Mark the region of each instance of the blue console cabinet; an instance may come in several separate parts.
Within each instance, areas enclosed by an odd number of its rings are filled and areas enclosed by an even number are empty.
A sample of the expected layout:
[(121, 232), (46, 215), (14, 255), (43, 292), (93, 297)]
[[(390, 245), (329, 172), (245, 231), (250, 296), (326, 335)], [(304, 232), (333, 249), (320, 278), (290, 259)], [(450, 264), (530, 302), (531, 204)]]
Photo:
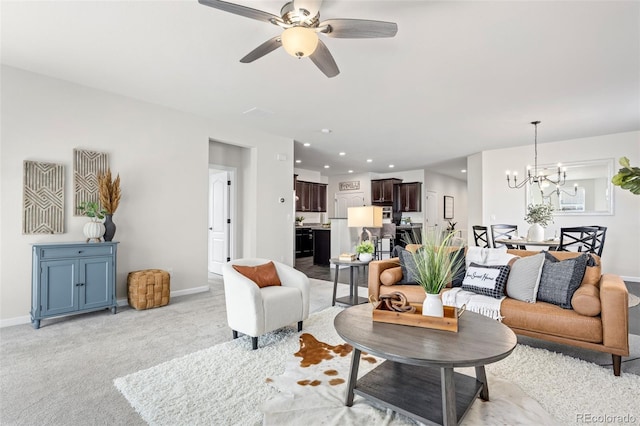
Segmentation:
[(103, 309), (110, 309), (114, 315), (117, 310), (115, 287), (117, 242), (79, 243), (60, 243), (34, 244), (32, 256), (32, 296), (31, 319), (34, 328), (39, 329), (41, 319), (62, 315), (88, 312)]

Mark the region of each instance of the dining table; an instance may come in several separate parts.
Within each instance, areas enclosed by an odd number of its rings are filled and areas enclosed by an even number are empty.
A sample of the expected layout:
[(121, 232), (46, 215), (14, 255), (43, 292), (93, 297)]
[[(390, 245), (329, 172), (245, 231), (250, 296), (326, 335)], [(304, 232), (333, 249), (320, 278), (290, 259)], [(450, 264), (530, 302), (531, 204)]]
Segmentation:
[(525, 238), (496, 238), (495, 242), (502, 244), (507, 244), (513, 246), (519, 247), (523, 246), (540, 247), (547, 247), (554, 250), (557, 249), (560, 244), (560, 239), (548, 239), (540, 241), (532, 241)]

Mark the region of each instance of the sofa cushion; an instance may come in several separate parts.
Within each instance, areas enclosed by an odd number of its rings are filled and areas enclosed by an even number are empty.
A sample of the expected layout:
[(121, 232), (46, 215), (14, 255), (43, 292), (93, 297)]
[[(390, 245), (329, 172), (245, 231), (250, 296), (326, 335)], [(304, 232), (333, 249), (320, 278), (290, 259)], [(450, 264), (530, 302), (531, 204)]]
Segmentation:
[(382, 285), (390, 286), (400, 282), (403, 276), (402, 267), (398, 266), (393, 268), (385, 269), (380, 275), (380, 281)]
[(454, 267), (454, 262), (459, 264), (459, 268), (456, 273), (452, 276), (451, 287), (461, 287), (465, 276), (466, 271), (465, 254), (465, 247), (457, 250), (452, 250), (450, 253), (450, 261)]
[(535, 304), (542, 271), (545, 259), (545, 255), (541, 253), (534, 256), (529, 256), (517, 259), (512, 264), (506, 286), (506, 294), (510, 297), (522, 301)]
[(232, 265), (235, 270), (257, 284), (261, 288), (269, 286), (280, 286), (281, 282), (278, 276), (276, 268), (274, 263), (271, 261), (262, 265), (250, 266)]
[(467, 269), (472, 262), (481, 265), (507, 265), (511, 259), (515, 258), (516, 256), (507, 252), (507, 248), (506, 246), (499, 248), (484, 248), (473, 246), (467, 248), (465, 261)]
[(583, 283), (575, 292), (571, 300), (572, 307), (578, 314), (589, 316), (596, 316), (600, 314), (601, 310), (600, 292), (597, 286)]
[(496, 298), (500, 298), (504, 296), (504, 289), (508, 278), (510, 267), (507, 265), (480, 265), (472, 262), (467, 269), (462, 285), (462, 289), (479, 294)]
[(602, 343), (602, 323), (599, 317), (591, 317), (578, 314), (576, 311), (564, 309), (556, 305), (544, 302), (538, 302), (534, 304), (524, 302), (509, 298), (502, 300), (501, 308), (502, 322), (511, 328), (560, 337), (594, 343)]
[(545, 260), (537, 296), (538, 300), (555, 304), (566, 309), (571, 309), (571, 298), (582, 282), (588, 260), (590, 256), (586, 253), (577, 257), (566, 259), (561, 261), (547, 252), (544, 252), (545, 256)]
[(402, 274), (402, 278), (398, 283), (406, 284), (417, 285), (417, 276), (416, 272), (417, 270), (416, 263), (414, 257), (414, 253), (408, 250), (402, 249), (398, 251)]

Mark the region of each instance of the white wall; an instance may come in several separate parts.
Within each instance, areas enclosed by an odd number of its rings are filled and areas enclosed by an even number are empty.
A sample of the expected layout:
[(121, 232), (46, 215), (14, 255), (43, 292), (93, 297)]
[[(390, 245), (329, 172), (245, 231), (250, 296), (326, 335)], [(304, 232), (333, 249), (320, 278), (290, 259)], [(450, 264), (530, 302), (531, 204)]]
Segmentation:
[[(468, 239), (471, 234), (467, 231), (468, 215), (468, 197), (467, 182), (436, 173), (432, 173), (427, 170), (425, 173), (425, 183), (422, 187), (425, 195), (427, 190), (438, 192), (437, 222), (442, 230), (446, 230), (449, 222), (456, 223), (455, 229), (461, 231), (462, 238)], [(444, 196), (452, 196), (454, 199), (454, 215), (453, 219), (444, 219)], [(423, 195), (423, 204), (425, 198)]]
[[(529, 226), (524, 220), (526, 209), (525, 189), (509, 189), (506, 183), (505, 170), (518, 170), (522, 174), (528, 164), (533, 161), (533, 145), (514, 148), (488, 151), (469, 157), (469, 193), (477, 191), (477, 179), (482, 183), (482, 202), (474, 196), (472, 208), (474, 219), (478, 219), (477, 211), (482, 211), (478, 224), (511, 223), (518, 225), (520, 234), (525, 234)], [(558, 228), (572, 226), (599, 225), (608, 227), (603, 256), (603, 272), (615, 273), (630, 279), (640, 280), (640, 197), (614, 186), (614, 215), (555, 216), (555, 222), (546, 228), (546, 237), (553, 237)], [(628, 157), (633, 165), (640, 164), (640, 133), (638, 131), (541, 144), (538, 148), (538, 162), (543, 164), (548, 163), (583, 161), (614, 158), (618, 170), (617, 160), (623, 156)], [(482, 166), (477, 167), (479, 157)]]
[[(126, 298), (126, 276), (129, 271), (150, 268), (169, 268), (173, 270), (172, 291), (187, 291), (207, 287), (207, 195), (209, 138), (248, 147), (251, 152), (242, 217), (245, 235), (241, 254), (272, 258), (293, 265), (293, 199), (292, 195), (293, 155), (293, 140), (248, 132), (241, 127), (219, 122), (8, 67), (2, 68), (0, 171), (1, 182), (0, 231), (0, 325), (8, 325), (25, 319), (30, 310), (31, 280), (31, 244), (36, 242), (79, 241), (83, 239), (82, 230), (86, 218), (73, 216), (73, 148), (81, 148), (109, 153), (112, 172), (121, 174), (122, 200), (114, 218), (117, 228), (115, 240), (120, 241), (118, 256), (117, 298)], [(65, 165), (65, 233), (57, 235), (21, 235), (23, 160), (59, 163)], [(287, 161), (277, 160), (277, 154), (285, 156)], [(285, 197), (285, 203), (278, 203), (279, 196)]]
[[(372, 175), (369, 173), (359, 173), (353, 174), (338, 175), (329, 177), (327, 190), (328, 198), (328, 211), (329, 217), (335, 217), (336, 213), (336, 193), (345, 193), (343, 194), (362, 192), (364, 199), (364, 205), (371, 205), (371, 183)], [(339, 191), (339, 182), (356, 182), (360, 182), (360, 189), (349, 191)]]

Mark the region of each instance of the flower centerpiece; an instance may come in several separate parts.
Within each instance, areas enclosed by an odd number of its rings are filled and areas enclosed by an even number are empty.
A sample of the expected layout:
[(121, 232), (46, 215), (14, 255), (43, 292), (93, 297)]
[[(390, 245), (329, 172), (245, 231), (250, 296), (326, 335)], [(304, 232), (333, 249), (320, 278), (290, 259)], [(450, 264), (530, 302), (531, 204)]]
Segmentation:
[(413, 267), (417, 282), (424, 289), (426, 296), (423, 305), (423, 315), (437, 316), (442, 317), (444, 313), (440, 293), (458, 272), (462, 266), (464, 257), (464, 251), (452, 245), (454, 233), (443, 234), (433, 231), (428, 231), (423, 235), (421, 247), (413, 253), (414, 267)]
[(109, 168), (105, 174), (98, 176), (99, 198), (105, 212), (105, 220), (104, 224), (105, 228), (104, 239), (106, 241), (112, 241), (116, 230), (116, 225), (112, 222), (112, 217), (119, 205), (121, 197), (120, 182), (119, 173), (114, 181)]
[(531, 226), (528, 231), (527, 239), (531, 241), (544, 241), (544, 229), (549, 223), (553, 223), (553, 213), (554, 209), (552, 204), (530, 204), (526, 215), (524, 219)]
[(365, 240), (356, 246), (356, 252), (359, 256), (358, 257), (360, 261), (367, 262), (373, 260), (373, 254), (375, 250), (373, 243), (369, 240)]
[(88, 241), (96, 240), (98, 243), (105, 232), (105, 227), (101, 221), (98, 221), (104, 219), (106, 211), (101, 209), (99, 203), (90, 201), (88, 202), (83, 202), (77, 207), (83, 214), (91, 219), (91, 220), (84, 225), (83, 232)]

